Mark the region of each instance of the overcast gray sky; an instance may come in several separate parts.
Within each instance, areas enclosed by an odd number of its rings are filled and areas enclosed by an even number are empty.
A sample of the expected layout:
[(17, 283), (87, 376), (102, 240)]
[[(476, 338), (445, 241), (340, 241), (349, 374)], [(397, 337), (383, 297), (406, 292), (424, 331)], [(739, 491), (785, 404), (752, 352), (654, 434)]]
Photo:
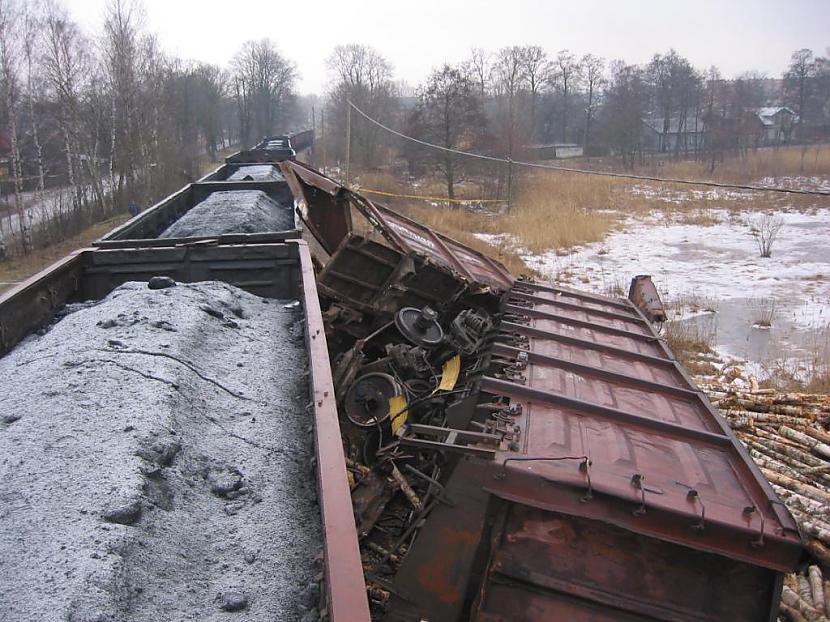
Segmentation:
[[(565, 47), (577, 54), (589, 53), (639, 64), (648, 60), (653, 53), (673, 47), (700, 69), (716, 64), (727, 78), (753, 68), (776, 77), (785, 69), (792, 51), (805, 46), (824, 56), (830, 46), (830, 0), (685, 0), (573, 0), (569, 1), (515, 0), (456, 1), (452, 0), (316, 0), (312, 1), (246, 0), (143, 0), (147, 28), (157, 34), (165, 50), (178, 56), (225, 65), (244, 41), (269, 36), (298, 67), (300, 93), (323, 92), (327, 76), (325, 60), (334, 45), (351, 42), (369, 44), (380, 50), (392, 64), (397, 78), (416, 86), (437, 64), (462, 60), (473, 46), (493, 50), (506, 45), (539, 44), (552, 53)], [(90, 34), (98, 34), (106, 0), (65, 0), (68, 9)]]

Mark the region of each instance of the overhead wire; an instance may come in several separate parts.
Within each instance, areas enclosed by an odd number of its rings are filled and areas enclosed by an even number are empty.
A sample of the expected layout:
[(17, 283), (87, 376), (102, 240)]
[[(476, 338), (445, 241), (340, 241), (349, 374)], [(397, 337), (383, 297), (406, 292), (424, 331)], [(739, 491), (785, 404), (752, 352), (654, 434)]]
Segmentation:
[(830, 196), (830, 190), (815, 190), (769, 186), (763, 186), (677, 178), (669, 178), (629, 173), (611, 172), (524, 161), (485, 155), (441, 146), (406, 135), (391, 128), (371, 117), (349, 100), (347, 100), (350, 107), (368, 121), (388, 132), (401, 138), (423, 146), (458, 155), (488, 161), (537, 169), (550, 170), (595, 176), (687, 185), (754, 191), (759, 192), (772, 192), (816, 196)]
[(359, 188), (359, 192), (363, 194), (371, 194), (390, 197), (401, 198), (414, 199), (447, 203), (457, 203), (461, 204), (470, 203), (504, 203), (503, 199), (452, 199), (445, 197), (439, 197), (418, 195), (402, 194), (363, 188)]

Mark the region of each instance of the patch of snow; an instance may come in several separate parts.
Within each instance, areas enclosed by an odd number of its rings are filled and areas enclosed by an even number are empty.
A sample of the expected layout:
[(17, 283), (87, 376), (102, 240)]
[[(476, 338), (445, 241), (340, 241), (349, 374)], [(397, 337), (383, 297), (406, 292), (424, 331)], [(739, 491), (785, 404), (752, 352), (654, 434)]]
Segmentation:
[[(717, 223), (705, 226), (670, 221), (658, 213), (624, 219), (622, 227), (599, 242), (580, 247), (565, 255), (555, 249), (539, 255), (519, 250), (523, 260), (547, 278), (576, 287), (625, 297), (632, 277), (639, 274), (651, 275), (674, 321), (695, 322), (714, 335), (717, 349), (727, 355), (761, 364), (788, 357), (803, 361), (810, 357), (820, 336), (830, 334), (830, 208), (815, 208), (808, 213), (782, 209), (772, 214), (784, 222), (772, 249), (772, 258), (761, 258), (750, 228), (758, 214), (712, 210)], [(510, 240), (505, 235), (476, 234), (478, 238), (496, 246)], [(772, 329), (763, 331), (751, 326), (773, 312)]]

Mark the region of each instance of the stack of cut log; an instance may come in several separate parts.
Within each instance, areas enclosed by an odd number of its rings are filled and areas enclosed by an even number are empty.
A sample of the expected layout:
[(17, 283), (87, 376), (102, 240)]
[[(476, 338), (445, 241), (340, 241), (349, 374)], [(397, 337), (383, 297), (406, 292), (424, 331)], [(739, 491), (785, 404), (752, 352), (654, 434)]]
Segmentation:
[(827, 621), (830, 614), (830, 505), (830, 434), (826, 431), (830, 420), (830, 396), (798, 393), (782, 393), (769, 389), (747, 389), (721, 384), (701, 384), (711, 401), (730, 424), (776, 492), (798, 522), (804, 542), (815, 563), (802, 574), (788, 575), (783, 588), (781, 610), (783, 617), (793, 622)]

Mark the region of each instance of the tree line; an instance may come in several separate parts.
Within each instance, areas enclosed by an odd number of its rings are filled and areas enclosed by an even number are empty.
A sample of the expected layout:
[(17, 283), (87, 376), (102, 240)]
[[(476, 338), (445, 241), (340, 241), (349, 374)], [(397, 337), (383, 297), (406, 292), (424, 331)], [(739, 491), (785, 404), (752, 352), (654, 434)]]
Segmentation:
[(218, 150), (235, 143), (251, 144), (277, 129), (305, 123), (297, 120), (296, 65), (282, 55), (272, 40), (246, 42), (225, 67), (179, 59), (162, 51), (155, 36), (146, 30), (140, 5), (126, 0), (112, 0), (106, 7), (102, 31), (93, 37), (84, 32), (57, 0), (4, 0), (0, 5), (0, 151), (5, 156), (0, 164), (0, 181), (6, 205), (0, 204), (0, 244), (12, 238), (22, 252), (72, 234), (91, 223), (132, 206), (144, 207), (199, 175), (203, 159), (216, 160)]
[[(364, 45), (340, 46), (329, 60), (334, 85), (329, 89), (327, 134), (331, 137), (329, 154), (341, 163), (345, 152), (346, 99), (350, 99), (370, 116), (416, 138), (445, 147), (515, 159), (532, 157), (539, 145), (578, 144), (586, 155), (614, 155), (629, 169), (645, 159), (647, 152), (657, 150), (662, 156), (693, 157), (705, 162), (712, 171), (727, 153), (740, 153), (766, 144), (757, 112), (767, 106), (786, 107), (787, 122), (773, 143), (822, 141), (830, 138), (830, 61), (805, 49), (795, 51), (783, 76), (773, 79), (757, 72), (749, 72), (728, 80), (714, 66), (701, 71), (675, 50), (655, 54), (649, 62), (641, 65), (606, 60), (590, 54), (578, 56), (565, 49), (552, 54), (536, 45), (506, 47), (492, 53), (476, 48), (464, 62), (436, 67), (411, 98), (398, 96), (390, 63), (376, 50)], [(438, 153), (391, 138), (363, 119), (352, 120), (352, 159), (358, 166), (371, 167), (390, 161), (390, 153), (403, 153), (413, 174), (430, 168), (446, 181), (448, 197), (455, 197), (455, 184), (468, 176), (497, 171), (497, 184), (504, 186), (504, 168), (445, 152)], [(644, 121), (657, 135), (676, 134), (677, 140), (661, 140), (657, 146), (649, 145), (644, 135)]]
[(355, 171), (396, 164), (412, 175), (434, 173), (444, 180), (451, 199), (459, 182), (475, 176), (488, 194), (502, 196), (510, 182), (504, 167), (402, 143), (375, 125), (352, 114), (349, 150), (346, 141), (350, 101), (371, 117), (399, 131), (445, 147), (514, 159), (527, 159), (538, 145), (578, 143), (587, 155), (613, 155), (629, 168), (644, 160), (643, 119), (652, 119), (658, 130), (680, 129), (706, 138), (661, 145), (662, 154), (702, 159), (713, 169), (723, 154), (757, 146), (747, 113), (770, 103), (791, 108), (795, 121), (786, 138), (793, 141), (827, 140), (830, 121), (830, 62), (806, 49), (795, 52), (783, 77), (773, 80), (754, 72), (725, 80), (715, 66), (701, 71), (674, 50), (656, 55), (646, 64), (636, 65), (563, 50), (553, 53), (538, 45), (512, 46), (491, 52), (475, 48), (463, 62), (438, 66), (414, 91), (396, 80), (393, 67), (380, 51), (363, 44), (337, 45), (326, 60), (330, 75), (323, 96), (300, 97), (296, 91), (299, 70), (271, 39), (245, 42), (225, 66), (180, 59), (164, 52), (155, 36), (146, 29), (138, 0), (109, 0), (100, 33), (86, 34), (58, 0), (4, 0), (0, 5), (0, 244), (10, 239), (24, 252), (72, 234), (94, 222), (132, 206), (144, 207), (198, 176), (204, 160), (216, 160), (223, 147), (253, 145), (264, 136), (317, 125), (317, 163), (344, 166), (347, 150)]

